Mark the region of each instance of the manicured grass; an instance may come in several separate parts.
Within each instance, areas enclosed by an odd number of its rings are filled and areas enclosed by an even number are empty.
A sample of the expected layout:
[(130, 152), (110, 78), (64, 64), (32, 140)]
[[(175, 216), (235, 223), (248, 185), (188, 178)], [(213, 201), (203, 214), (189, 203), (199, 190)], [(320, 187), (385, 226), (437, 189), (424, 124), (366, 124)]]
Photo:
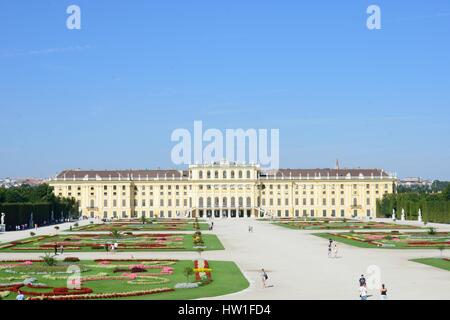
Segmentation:
[(272, 224), (282, 227), (298, 230), (339, 230), (370, 229), (374, 230), (379, 229), (418, 229), (418, 227), (400, 225), (394, 224), (382, 223), (370, 222), (350, 221), (346, 222), (340, 221), (335, 221), (331, 222), (327, 220), (325, 221), (303, 221), (275, 222)]
[[(105, 234), (97, 235), (92, 234), (92, 238), (85, 238), (81, 240), (85, 245), (79, 247), (79, 248), (70, 250), (68, 246), (65, 246), (65, 253), (70, 255), (70, 252), (103, 252), (107, 251), (103, 247), (95, 249), (90, 246), (93, 244), (99, 244), (103, 245), (108, 242), (111, 243), (118, 242), (120, 248), (115, 252), (136, 252), (143, 251), (147, 252), (166, 251), (195, 251), (192, 234), (167, 234), (167, 238), (182, 238), (182, 241), (175, 242), (172, 249), (170, 242), (167, 248), (127, 248), (123, 245), (127, 243), (131, 245), (135, 243), (149, 243), (152, 241), (141, 237), (143, 235), (132, 235), (116, 239), (112, 238)], [(40, 236), (19, 240), (19, 242), (28, 242), (26, 243), (20, 243), (12, 247), (0, 249), (0, 252), (53, 252), (54, 250), (51, 246), (48, 248), (40, 248), (39, 246), (43, 244), (48, 244), (52, 245), (55, 243), (62, 242), (72, 237), (72, 238), (77, 236), (77, 234), (58, 234), (60, 235), (46, 236), (43, 240)], [(205, 251), (216, 250), (224, 250), (224, 247), (216, 235), (210, 234), (202, 234), (202, 237), (206, 246)], [(14, 248), (31, 248), (26, 250), (14, 250)], [(94, 236), (98, 236), (100, 238), (95, 238)], [(137, 239), (136, 241), (132, 239)]]
[[(182, 300), (221, 296), (242, 291), (249, 287), (249, 283), (235, 263), (228, 261), (209, 261), (213, 276), (213, 282), (206, 286), (195, 289), (181, 289), (174, 292), (163, 293), (146, 297), (137, 297), (138, 300)], [(174, 275), (178, 280), (180, 282), (184, 282), (187, 280), (179, 269)], [(182, 261), (186, 267), (193, 263), (189, 261)], [(127, 300), (134, 300), (130, 298)]]
[[(77, 232), (104, 232), (102, 231), (110, 232), (116, 230), (120, 232), (132, 231), (146, 231), (150, 232), (169, 231), (194, 231), (194, 223), (188, 223), (190, 222), (182, 223), (156, 222), (151, 224), (150, 223), (144, 224), (136, 222), (137, 223), (127, 223), (91, 224), (83, 226), (77, 227), (73, 227), (72, 230), (68, 229), (64, 231)], [(208, 223), (199, 223), (200, 230), (208, 230)]]
[(328, 233), (317, 233), (313, 234), (313, 235), (326, 239), (328, 239), (349, 245), (362, 248), (377, 248), (376, 246), (366, 243), (349, 239), (338, 237)]
[(446, 260), (443, 258), (424, 258), (422, 259), (414, 259), (409, 261), (411, 261), (428, 265), (434, 267), (449, 271), (450, 271), (450, 260)]
[[(379, 246), (376, 244), (368, 242), (350, 239), (330, 233), (317, 233), (313, 235), (326, 239), (331, 239), (338, 242), (357, 247), (364, 248), (394, 249), (419, 249), (438, 250), (439, 245), (427, 245), (423, 246), (419, 245), (408, 244), (408, 242), (419, 242), (422, 240), (416, 237), (422, 235), (425, 239), (421, 241), (430, 241), (431, 244), (433, 242), (428, 238), (432, 237), (426, 233), (415, 233), (416, 238), (408, 238), (409, 234), (399, 233), (394, 234), (390, 233), (383, 233), (377, 232), (376, 235), (382, 234), (393, 237), (398, 237), (403, 240), (398, 241), (388, 240), (374, 240), (374, 242), (381, 243), (385, 246)], [(449, 249), (448, 238), (449, 237), (448, 233), (442, 233), (447, 235), (440, 236), (444, 239), (447, 239), (447, 245), (443, 246)], [(361, 236), (357, 233), (343, 233), (342, 235)]]
[[(157, 278), (165, 279), (165, 283), (145, 284), (130, 284), (127, 279), (114, 279), (108, 280), (108, 277), (121, 277), (122, 273), (113, 273), (114, 268), (109, 268), (105, 266), (99, 266), (95, 261), (84, 261), (73, 263), (72, 264), (80, 266), (85, 271), (81, 272), (81, 277), (87, 277), (98, 276), (101, 272), (105, 278), (101, 280), (83, 282), (82, 287), (92, 289), (94, 294), (103, 293), (121, 293), (125, 292), (163, 288), (173, 289), (177, 283), (191, 282), (195, 281), (192, 275), (188, 281), (182, 271), (188, 267), (193, 269), (193, 261), (182, 260), (184, 261), (168, 262), (168, 264), (173, 270), (173, 274), (167, 275), (161, 275)], [(241, 291), (247, 288), (249, 284), (247, 280), (234, 262), (226, 261), (209, 261), (209, 265), (212, 270), (212, 282), (194, 289), (176, 289), (170, 292), (123, 298), (116, 298), (127, 300), (181, 300), (220, 296)], [(66, 287), (67, 281), (64, 279), (50, 279), (43, 275), (34, 275), (33, 273), (32, 277), (36, 278), (38, 283), (42, 283), (53, 288)], [(21, 280), (22, 274), (12, 274), (0, 269), (0, 283), (13, 283)], [(17, 267), (15, 268), (23, 273), (37, 271), (41, 270), (44, 265), (43, 263), (35, 263), (31, 266)], [(52, 267), (44, 266), (49, 272), (60, 271), (67, 267), (69, 263), (58, 262), (59, 267)], [(139, 259), (134, 262), (129, 262), (111, 261), (111, 264), (118, 264), (125, 267), (132, 264), (140, 264)], [(23, 290), (34, 292), (49, 292), (53, 289), (24, 288)], [(12, 292), (5, 300), (11, 300), (15, 298), (16, 294)], [(159, 273), (159, 269), (150, 269), (146, 272)], [(17, 277), (17, 279), (8, 280), (11, 277)], [(145, 271), (144, 273), (136, 275), (145, 275)]]

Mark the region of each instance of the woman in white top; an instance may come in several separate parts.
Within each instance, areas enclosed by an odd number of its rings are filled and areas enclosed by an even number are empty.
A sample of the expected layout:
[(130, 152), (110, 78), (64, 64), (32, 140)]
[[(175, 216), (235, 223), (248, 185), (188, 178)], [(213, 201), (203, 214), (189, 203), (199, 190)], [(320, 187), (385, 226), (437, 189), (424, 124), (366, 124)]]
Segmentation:
[(367, 300), (367, 288), (363, 285), (364, 286), (360, 286), (359, 291), (360, 295), (360, 299), (363, 300)]

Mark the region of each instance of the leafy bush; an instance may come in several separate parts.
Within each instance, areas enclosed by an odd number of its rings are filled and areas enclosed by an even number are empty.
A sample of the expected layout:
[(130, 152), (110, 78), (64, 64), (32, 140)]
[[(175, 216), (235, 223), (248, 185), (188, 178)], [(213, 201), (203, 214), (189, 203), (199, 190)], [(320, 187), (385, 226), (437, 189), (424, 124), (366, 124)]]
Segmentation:
[(79, 258), (75, 257), (66, 257), (64, 260), (64, 262), (79, 262), (80, 260)]
[(431, 235), (435, 235), (437, 233), (436, 228), (432, 227), (431, 226), (428, 230), (428, 234)]
[(45, 265), (50, 266), (55, 266), (57, 263), (56, 259), (48, 253), (47, 253), (43, 256), (40, 257), (43, 259)]
[(141, 273), (146, 272), (146, 269), (142, 267), (140, 267), (136, 266), (132, 268), (131, 271), (133, 273)]

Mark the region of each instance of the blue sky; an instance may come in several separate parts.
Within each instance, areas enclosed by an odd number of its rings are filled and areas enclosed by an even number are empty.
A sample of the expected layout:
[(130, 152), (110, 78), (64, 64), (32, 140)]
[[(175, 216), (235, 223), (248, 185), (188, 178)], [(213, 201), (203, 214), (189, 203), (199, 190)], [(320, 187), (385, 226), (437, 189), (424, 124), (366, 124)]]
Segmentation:
[[(282, 167), (333, 167), (337, 157), (345, 167), (381, 167), (404, 176), (450, 179), (450, 89), (450, 4), (447, 0), (420, 1), (255, 1), (251, 0), (203, 1), (43, 0), (37, 1), (1, 0), (0, 15), (0, 177), (49, 176), (67, 168), (104, 169), (174, 167), (169, 156), (174, 143), (170, 141), (171, 132), (177, 128), (192, 129), (194, 120), (202, 120), (206, 128), (280, 128), (280, 159)], [(366, 8), (371, 4), (379, 4), (382, 14), (382, 30), (369, 31), (366, 27)], [(66, 29), (66, 8), (71, 4), (80, 5), (82, 14), (82, 30)]]

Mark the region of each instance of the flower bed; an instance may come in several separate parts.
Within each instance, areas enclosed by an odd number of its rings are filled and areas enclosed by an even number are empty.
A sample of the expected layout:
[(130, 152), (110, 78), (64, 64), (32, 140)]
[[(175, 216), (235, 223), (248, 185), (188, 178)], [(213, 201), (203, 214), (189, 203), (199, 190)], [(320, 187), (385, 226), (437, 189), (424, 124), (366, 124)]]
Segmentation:
[(155, 294), (166, 292), (171, 292), (175, 289), (167, 288), (161, 288), (159, 289), (147, 290), (126, 292), (122, 293), (114, 293), (92, 294), (68, 295), (60, 296), (54, 295), (56, 296), (48, 296), (37, 298), (32, 298), (29, 300), (83, 300), (106, 299), (131, 297)]
[(400, 233), (376, 232), (360, 232), (356, 233), (331, 233), (322, 235), (324, 238), (331, 237), (338, 239), (340, 238), (351, 241), (361, 243), (378, 247), (393, 248), (437, 248), (441, 247), (448, 248), (450, 247), (450, 232), (440, 232), (433, 235), (423, 232), (406, 232)]

